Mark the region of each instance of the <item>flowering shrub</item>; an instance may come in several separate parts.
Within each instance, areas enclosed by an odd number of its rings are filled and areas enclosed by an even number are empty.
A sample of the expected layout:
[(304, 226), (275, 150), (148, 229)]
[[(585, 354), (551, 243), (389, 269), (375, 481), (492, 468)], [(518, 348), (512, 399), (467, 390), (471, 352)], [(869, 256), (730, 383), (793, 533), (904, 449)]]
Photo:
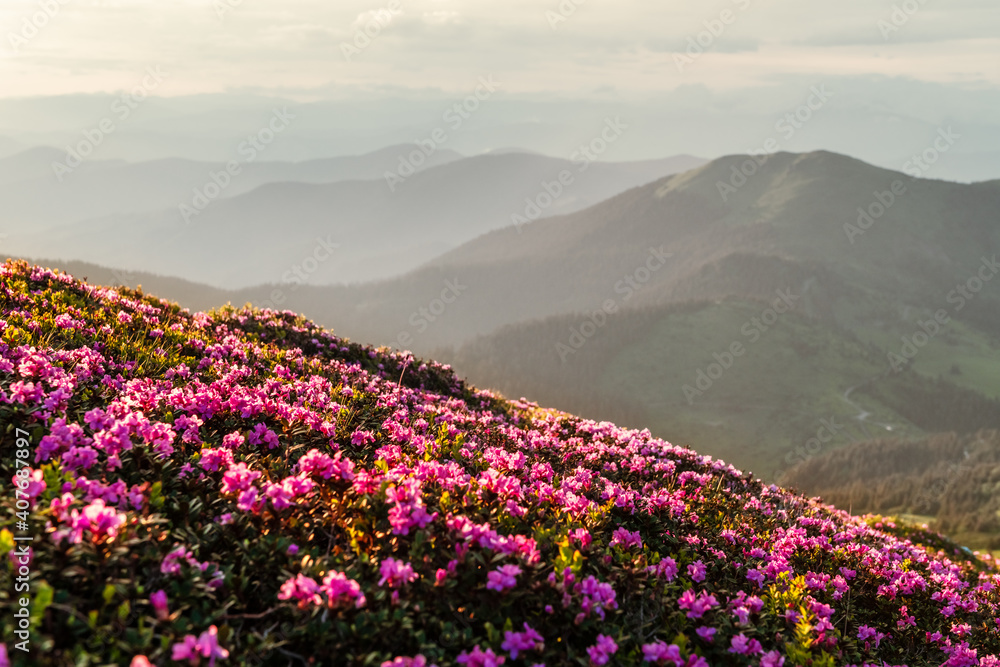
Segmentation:
[[(695, 667), (711, 665), (1000, 665), (1000, 576), (991, 558), (958, 549), (943, 537), (909, 530), (877, 517), (858, 518), (754, 479), (725, 463), (609, 423), (596, 423), (468, 387), (443, 366), (343, 340), (291, 313), (230, 308), (197, 315), (135, 291), (98, 288), (20, 261), (0, 266), (0, 476), (14, 478), (14, 429), (28, 430), (34, 453), (33, 469), (17, 477), (31, 504), (32, 651), (27, 656), (13, 646), (13, 585), (0, 586), (0, 664), (175, 664), (554, 665), (650, 664)], [(13, 557), (16, 526), (12, 487), (5, 485), (0, 527), (0, 551)], [(17, 559), (5, 556), (2, 567), (12, 574)]]

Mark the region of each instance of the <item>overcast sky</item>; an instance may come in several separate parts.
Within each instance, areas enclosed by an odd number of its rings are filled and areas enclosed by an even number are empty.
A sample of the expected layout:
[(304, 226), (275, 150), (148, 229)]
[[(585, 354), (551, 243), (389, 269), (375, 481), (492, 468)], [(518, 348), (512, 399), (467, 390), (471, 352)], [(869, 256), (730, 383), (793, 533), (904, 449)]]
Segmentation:
[[(508, 93), (623, 96), (669, 91), (685, 84), (703, 84), (717, 91), (750, 87), (790, 76), (831, 77), (881, 75), (971, 87), (997, 87), (1000, 82), (1000, 14), (995, 0), (896, 0), (896, 16), (889, 0), (714, 0), (707, 2), (659, 0), (563, 0), (397, 0), (370, 0), (1, 0), (0, 13), (0, 96), (9, 97), (126, 90), (138, 83), (146, 66), (161, 66), (170, 77), (155, 93), (168, 96), (213, 92), (256, 92), (302, 99), (405, 90), (466, 91), (479, 76), (494, 74)], [(705, 53), (684, 63), (677, 58), (708, 27), (720, 34), (704, 33)], [(376, 36), (348, 59), (344, 45), (365, 45), (356, 35), (367, 27)]]

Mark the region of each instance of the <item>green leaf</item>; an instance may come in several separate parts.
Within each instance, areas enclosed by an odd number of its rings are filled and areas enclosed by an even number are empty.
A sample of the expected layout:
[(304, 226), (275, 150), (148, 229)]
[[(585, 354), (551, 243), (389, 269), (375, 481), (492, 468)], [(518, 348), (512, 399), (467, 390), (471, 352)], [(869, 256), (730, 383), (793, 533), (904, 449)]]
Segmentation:
[(157, 481), (150, 487), (150, 506), (155, 509), (159, 509), (162, 508), (164, 502), (162, 494), (162, 481)]
[(37, 582), (35, 595), (32, 602), (32, 606), (30, 614), (31, 624), (33, 627), (39, 624), (46, 610), (51, 604), (53, 600), (54, 590), (45, 580)]

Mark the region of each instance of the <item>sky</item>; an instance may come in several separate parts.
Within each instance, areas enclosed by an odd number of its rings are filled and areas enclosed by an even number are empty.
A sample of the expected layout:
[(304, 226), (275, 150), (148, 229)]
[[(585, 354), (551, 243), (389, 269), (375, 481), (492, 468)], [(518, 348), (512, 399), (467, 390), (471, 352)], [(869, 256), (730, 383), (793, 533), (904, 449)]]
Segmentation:
[[(459, 131), (450, 133), (448, 147), (468, 155), (513, 147), (567, 158), (610, 117), (621, 116), (632, 129), (602, 160), (650, 159), (683, 153), (709, 158), (755, 150), (777, 135), (784, 151), (833, 150), (896, 169), (915, 151), (922, 151), (942, 128), (953, 127), (963, 137), (937, 175), (958, 180), (1000, 178), (1000, 14), (994, 0), (712, 0), (705, 2), (662, 0), (11, 0), (0, 0), (0, 158), (34, 146), (72, 147), (107, 118), (117, 126), (94, 156), (137, 161), (169, 157), (223, 161), (280, 106), (290, 105), (297, 120), (264, 159), (299, 160), (368, 152), (396, 143), (417, 142), (442, 125), (447, 110), (487, 86), (493, 89)], [(782, 119), (795, 112), (809, 116), (808, 124), (786, 137)], [(804, 109), (816, 89), (832, 92), (817, 109)], [(118, 122), (123, 95), (130, 110), (127, 121)]]
[(0, 97), (124, 91), (138, 84), (146, 67), (159, 67), (170, 74), (157, 95), (248, 92), (283, 96), (301, 100), (403, 91), (462, 91), (481, 76), (494, 75), (511, 94), (588, 96), (642, 95), (698, 83), (716, 91), (754, 87), (792, 76), (853, 77), (876, 75), (976, 88), (1000, 86), (1000, 14), (994, 0), (840, 0), (834, 3), (805, 0), (714, 0), (706, 3), (653, 0), (371, 0), (2, 0), (0, 8)]

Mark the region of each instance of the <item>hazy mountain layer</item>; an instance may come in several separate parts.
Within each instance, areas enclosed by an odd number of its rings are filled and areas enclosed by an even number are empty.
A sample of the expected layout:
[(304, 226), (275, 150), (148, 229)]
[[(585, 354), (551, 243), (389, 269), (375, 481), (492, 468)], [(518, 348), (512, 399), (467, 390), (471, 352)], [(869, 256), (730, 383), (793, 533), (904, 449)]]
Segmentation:
[[(269, 282), (304, 284), (347, 283), (399, 275), (426, 262), (448, 250), (493, 229), (555, 213), (582, 209), (620, 192), (703, 162), (687, 157), (635, 163), (601, 163), (575, 162), (519, 153), (471, 157), (412, 173), (424, 153), (411, 149), (384, 153), (356, 170), (348, 164), (284, 165), (258, 175), (255, 185), (270, 173), (289, 181), (306, 174), (313, 182), (269, 182), (237, 196), (215, 183), (226, 181), (250, 189), (242, 173), (231, 177), (174, 161), (116, 168), (106, 175), (98, 169), (88, 177), (104, 185), (91, 185), (86, 174), (71, 174), (63, 184), (54, 187), (49, 176), (29, 183), (9, 183), (7, 213), (8, 247), (19, 254), (86, 261), (135, 270), (144, 270), (230, 288)], [(121, 211), (31, 233), (31, 220), (50, 220), (120, 205)], [(351, 173), (357, 180), (321, 183)]]

